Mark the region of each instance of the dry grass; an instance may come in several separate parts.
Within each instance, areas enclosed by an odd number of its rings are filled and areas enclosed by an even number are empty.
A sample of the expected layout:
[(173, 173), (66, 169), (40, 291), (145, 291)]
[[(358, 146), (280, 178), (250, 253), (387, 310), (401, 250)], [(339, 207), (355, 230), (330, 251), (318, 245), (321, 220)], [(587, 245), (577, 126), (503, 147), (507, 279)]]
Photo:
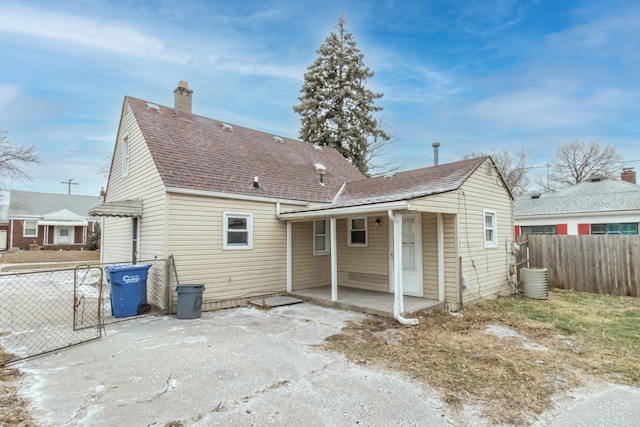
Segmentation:
[[(580, 384), (584, 374), (603, 376), (607, 380), (636, 384), (640, 383), (640, 350), (637, 335), (637, 326), (627, 330), (640, 316), (640, 300), (577, 295), (567, 292), (552, 292), (549, 301), (537, 301), (514, 297), (485, 302), (463, 310), (461, 318), (442, 312), (431, 312), (420, 317), (420, 325), (413, 327), (401, 327), (391, 319), (369, 318), (359, 324), (350, 324), (341, 333), (327, 338), (325, 347), (345, 353), (351, 360), (361, 364), (372, 363), (386, 368), (405, 372), (413, 378), (437, 389), (452, 409), (457, 410), (466, 404), (477, 405), (491, 423), (523, 425), (532, 422), (537, 415), (550, 408), (554, 397)], [(521, 338), (501, 337), (487, 332), (488, 325), (502, 325), (512, 329), (549, 350), (532, 350), (525, 347)]]
[(37, 251), (24, 251), (4, 254), (0, 259), (0, 263), (4, 264), (23, 263), (39, 263), (43, 262), (50, 263), (76, 261), (92, 261), (100, 259), (100, 251), (63, 250), (59, 251), (49, 250), (39, 250)]
[[(5, 367), (0, 367), (0, 425), (7, 427), (29, 427), (36, 426), (28, 410), (28, 401), (19, 395), (17, 387), (12, 382), (20, 378), (22, 375), (18, 369)], [(5, 352), (0, 347), (0, 363), (13, 359), (13, 356)]]
[(7, 266), (1, 267), (0, 271), (4, 272), (36, 269), (54, 269), (62, 266), (72, 268), (76, 265), (100, 261), (100, 251), (94, 251), (66, 250), (59, 251), (49, 250), (40, 250), (38, 251), (24, 251), (4, 254), (0, 260), (0, 264), (13, 264)]

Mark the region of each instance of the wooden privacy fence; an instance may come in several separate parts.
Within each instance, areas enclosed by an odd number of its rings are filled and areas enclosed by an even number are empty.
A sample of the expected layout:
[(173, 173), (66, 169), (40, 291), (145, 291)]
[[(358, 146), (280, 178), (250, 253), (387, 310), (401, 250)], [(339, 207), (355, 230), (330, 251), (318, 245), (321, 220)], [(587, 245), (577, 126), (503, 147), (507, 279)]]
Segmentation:
[(529, 251), (529, 265), (533, 268), (548, 268), (549, 285), (557, 288), (620, 296), (640, 297), (640, 236), (610, 235), (527, 235)]

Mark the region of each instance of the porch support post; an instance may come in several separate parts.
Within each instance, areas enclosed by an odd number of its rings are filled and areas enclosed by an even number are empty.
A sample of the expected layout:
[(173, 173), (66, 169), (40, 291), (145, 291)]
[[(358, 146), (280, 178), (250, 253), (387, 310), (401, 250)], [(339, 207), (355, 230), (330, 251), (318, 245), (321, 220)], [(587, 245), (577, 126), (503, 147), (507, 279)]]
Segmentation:
[(390, 220), (393, 224), (393, 270), (394, 292), (394, 318), (400, 323), (406, 325), (418, 325), (418, 319), (410, 319), (404, 318), (401, 314), (404, 310), (403, 298), (402, 267), (402, 214), (395, 214), (389, 209), (388, 214)]
[(288, 221), (286, 223), (286, 292), (291, 294), (292, 290), (292, 223)]
[(438, 288), (439, 302), (445, 302), (445, 267), (444, 262), (445, 258), (444, 249), (444, 230), (443, 217), (441, 213), (437, 213), (437, 260), (438, 282)]
[(338, 297), (337, 290), (337, 255), (336, 232), (336, 220), (333, 216), (330, 220), (330, 240), (331, 282), (331, 301), (337, 301)]

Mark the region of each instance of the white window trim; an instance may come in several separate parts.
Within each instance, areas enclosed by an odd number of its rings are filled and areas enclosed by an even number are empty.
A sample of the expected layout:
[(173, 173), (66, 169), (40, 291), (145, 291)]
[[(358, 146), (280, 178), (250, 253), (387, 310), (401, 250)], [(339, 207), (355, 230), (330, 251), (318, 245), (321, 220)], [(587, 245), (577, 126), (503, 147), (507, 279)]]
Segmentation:
[(121, 171), (123, 177), (129, 175), (130, 163), (130, 146), (129, 135), (125, 134), (121, 141)]
[[(23, 237), (33, 238), (37, 238), (38, 236), (38, 224), (37, 220), (24, 220), (23, 223)], [(27, 222), (31, 222), (35, 223), (35, 235), (30, 235), (26, 234), (26, 228), (27, 230), (26, 224)]]
[[(223, 212), (223, 250), (250, 250), (253, 248), (252, 227), (253, 226), (252, 215), (251, 213)], [(235, 244), (228, 244), (228, 218), (247, 218), (247, 245)]]
[[(328, 239), (330, 235), (329, 232), (330, 222), (327, 218), (322, 220), (313, 220), (313, 255), (326, 255), (330, 254), (330, 245)], [(325, 250), (321, 251), (316, 250), (316, 238), (319, 236), (323, 236), (325, 239)], [(319, 221), (325, 221), (325, 234), (318, 234), (316, 231), (316, 223)]]
[[(483, 209), (483, 215), (482, 219), (483, 229), (483, 239), (485, 248), (497, 248), (497, 213), (495, 210), (487, 209)], [(493, 215), (493, 228), (492, 226), (493, 234), (493, 240), (491, 241), (486, 240), (486, 232), (488, 229), (486, 226), (486, 215)]]
[[(347, 219), (348, 223), (347, 243), (349, 247), (367, 247), (369, 241), (368, 237), (367, 216), (361, 217), (351, 217)], [(352, 243), (351, 239), (352, 225), (352, 220), (364, 219), (365, 243)]]

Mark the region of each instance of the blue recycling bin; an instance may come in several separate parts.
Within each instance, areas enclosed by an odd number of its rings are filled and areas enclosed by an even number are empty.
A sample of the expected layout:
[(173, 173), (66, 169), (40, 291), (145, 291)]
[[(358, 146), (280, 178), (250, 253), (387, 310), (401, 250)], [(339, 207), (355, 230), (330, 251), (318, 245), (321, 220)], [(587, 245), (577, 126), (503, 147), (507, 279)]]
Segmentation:
[(135, 265), (127, 265), (107, 266), (105, 270), (107, 274), (107, 280), (110, 286), (110, 295), (112, 315), (117, 318), (133, 316), (138, 315), (139, 305), (147, 303), (147, 287), (146, 285), (150, 264), (137, 264)]

